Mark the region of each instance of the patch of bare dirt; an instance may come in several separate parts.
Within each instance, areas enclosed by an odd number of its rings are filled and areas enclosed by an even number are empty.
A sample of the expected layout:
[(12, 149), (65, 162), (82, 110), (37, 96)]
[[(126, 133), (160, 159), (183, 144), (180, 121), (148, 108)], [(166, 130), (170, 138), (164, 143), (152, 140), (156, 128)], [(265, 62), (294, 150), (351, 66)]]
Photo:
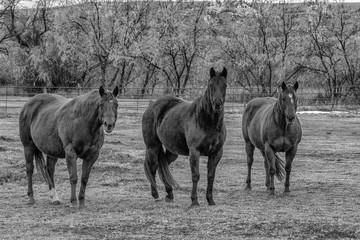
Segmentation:
[[(264, 186), (265, 177), (263, 160), (260, 153), (256, 150), (252, 174), (253, 180), (251, 192), (244, 190), (247, 169), (245, 150), (241, 132), (241, 114), (227, 114), (226, 119), (228, 134), (223, 157), (218, 167), (214, 187), (214, 199), (217, 205), (212, 207), (208, 206), (205, 198), (206, 186), (206, 158), (202, 158), (200, 162), (201, 175), (198, 192), (200, 207), (190, 209), (191, 177), (188, 157), (180, 157), (171, 165), (171, 170), (180, 187), (174, 191), (175, 199), (174, 203), (156, 202), (151, 197), (149, 184), (142, 169), (145, 150), (141, 134), (141, 115), (134, 115), (120, 118), (113, 133), (106, 135), (106, 140), (100, 155), (91, 172), (86, 194), (86, 208), (81, 210), (69, 207), (70, 185), (65, 161), (60, 159), (57, 163), (55, 177), (57, 189), (62, 205), (53, 205), (49, 203), (48, 188), (37, 172), (34, 178), (35, 205), (27, 206), (27, 184), (23, 152), (18, 135), (17, 118), (0, 118), (0, 234), (2, 239), (49, 239), (50, 236), (56, 239), (199, 239), (353, 239), (360, 238), (359, 192), (360, 194), (360, 147), (358, 125), (360, 120), (359, 116), (345, 117), (334, 117), (324, 114), (320, 115), (304, 114), (299, 115), (303, 129), (303, 138), (293, 165), (291, 179), (291, 194), (287, 196), (283, 194), (284, 184), (276, 181), (276, 197), (269, 197)], [(159, 193), (163, 199), (166, 191), (158, 179)], [(78, 173), (81, 174), (81, 160), (78, 160)]]

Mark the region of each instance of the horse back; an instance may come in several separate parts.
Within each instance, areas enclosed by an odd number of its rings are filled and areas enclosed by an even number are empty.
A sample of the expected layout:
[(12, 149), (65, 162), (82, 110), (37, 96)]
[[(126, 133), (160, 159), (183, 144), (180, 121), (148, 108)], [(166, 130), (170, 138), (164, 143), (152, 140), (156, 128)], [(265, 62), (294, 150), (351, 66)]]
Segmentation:
[(36, 137), (42, 133), (49, 136), (50, 132), (53, 134), (54, 127), (53, 125), (54, 123), (53, 118), (55, 118), (56, 113), (67, 100), (63, 97), (58, 95), (50, 94), (38, 94), (30, 99), (23, 107), (20, 113), (19, 120), (19, 128), (20, 138), (24, 146), (34, 143), (39, 147), (40, 143), (36, 143)]
[(188, 103), (183, 100), (172, 96), (165, 96), (149, 103), (149, 107), (145, 111), (142, 118), (142, 129), (144, 140), (146, 145), (151, 145), (160, 141), (157, 135), (157, 128), (162, 122), (167, 113), (175, 107), (185, 103)]

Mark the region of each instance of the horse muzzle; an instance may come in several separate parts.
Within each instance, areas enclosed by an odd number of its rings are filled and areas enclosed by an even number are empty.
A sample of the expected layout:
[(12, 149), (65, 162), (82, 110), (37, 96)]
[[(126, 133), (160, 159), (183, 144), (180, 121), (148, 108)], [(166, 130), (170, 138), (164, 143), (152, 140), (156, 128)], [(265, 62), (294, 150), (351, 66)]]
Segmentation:
[(217, 113), (221, 112), (223, 110), (223, 106), (225, 106), (221, 103), (213, 103), (212, 108), (213, 106), (213, 110)]
[(107, 133), (111, 133), (113, 130), (115, 126), (115, 121), (114, 123), (110, 123), (104, 122), (103, 124), (105, 132)]
[(286, 116), (286, 122), (288, 126), (292, 126), (295, 122), (295, 116), (293, 117)]

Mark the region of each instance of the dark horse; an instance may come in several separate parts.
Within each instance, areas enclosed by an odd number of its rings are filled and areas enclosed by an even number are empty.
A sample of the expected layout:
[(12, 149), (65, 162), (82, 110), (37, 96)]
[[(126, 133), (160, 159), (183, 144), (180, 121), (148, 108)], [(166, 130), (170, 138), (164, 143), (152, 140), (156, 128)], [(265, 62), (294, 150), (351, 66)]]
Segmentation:
[(286, 174), (285, 186), (284, 193), (289, 192), (289, 182), (292, 163), (297, 151), (297, 148), (302, 136), (302, 131), (300, 123), (296, 115), (297, 105), (296, 91), (299, 87), (297, 82), (292, 86), (287, 86), (283, 81), (278, 99), (274, 98), (256, 98), (250, 101), (245, 108), (242, 120), (242, 131), (246, 146), (248, 173), (246, 181), (248, 189), (251, 189), (251, 169), (253, 161), (253, 155), (255, 147), (259, 149), (264, 157), (266, 176), (266, 180), (265, 184), (271, 195), (275, 195), (274, 178), (275, 173), (279, 180), (282, 180), (284, 173), (284, 162), (281, 158), (278, 152), (285, 152), (286, 160), (285, 170)]
[(165, 96), (150, 104), (143, 116), (142, 121), (142, 132), (146, 148), (146, 153), (144, 165), (146, 175), (150, 182), (152, 195), (155, 199), (159, 198), (155, 180), (156, 171), (159, 167), (159, 175), (165, 186), (167, 194), (165, 201), (173, 201), (173, 186), (177, 186), (169, 170), (169, 165), (177, 159), (178, 155), (182, 155), (189, 156), (193, 184), (191, 198), (193, 207), (199, 205), (197, 194), (197, 187), (200, 176), (199, 171), (199, 156), (208, 156), (207, 171), (208, 169), (208, 183), (206, 197), (209, 205), (214, 205), (212, 192), (216, 168), (223, 154), (223, 147), (226, 136), (226, 130), (224, 122), (224, 107), (227, 84), (227, 71), (225, 67), (221, 73), (216, 73), (212, 67), (210, 70), (210, 77), (205, 94), (191, 103), (172, 96)]
[[(79, 194), (79, 207), (85, 207), (85, 190), (88, 180), (91, 168), (99, 156), (99, 153), (104, 141), (104, 129), (108, 134), (114, 129), (117, 118), (117, 111), (118, 103), (116, 99), (118, 92), (118, 86), (112, 92), (106, 91), (101, 86), (98, 90), (94, 90), (88, 93), (69, 100), (61, 96), (53, 94), (40, 94), (33, 97), (25, 104), (20, 113), (19, 122), (20, 139), (24, 147), (28, 185), (29, 204), (34, 204), (35, 202), (33, 195), (32, 178), (34, 167), (33, 159), (35, 158), (38, 171), (40, 171), (47, 182), (52, 196), (52, 201), (55, 205), (60, 203), (55, 187), (54, 177), (55, 165), (59, 158), (66, 158), (67, 167), (70, 175), (71, 193), (70, 201), (73, 206), (77, 206), (76, 190), (76, 186), (78, 179), (76, 162), (78, 157), (83, 160), (82, 167), (81, 186)], [(47, 154), (46, 164), (42, 153)]]

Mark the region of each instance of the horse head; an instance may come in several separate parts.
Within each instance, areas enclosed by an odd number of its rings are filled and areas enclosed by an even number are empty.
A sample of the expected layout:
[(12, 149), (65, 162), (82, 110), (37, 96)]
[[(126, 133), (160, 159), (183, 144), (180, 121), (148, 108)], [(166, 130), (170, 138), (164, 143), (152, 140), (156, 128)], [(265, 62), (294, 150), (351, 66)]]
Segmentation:
[(286, 122), (287, 125), (291, 125), (294, 123), (296, 115), (297, 107), (297, 102), (296, 91), (298, 88), (298, 82), (297, 82), (292, 86), (287, 86), (283, 81), (281, 86), (282, 90), (279, 96), (279, 99), (280, 105), (284, 114)]
[(223, 110), (225, 101), (226, 90), (227, 86), (227, 78), (226, 80), (227, 74), (227, 69), (224, 67), (221, 73), (216, 73), (213, 67), (210, 70), (210, 78), (208, 84), (208, 89), (209, 93), (210, 101), (213, 111), (217, 113)]
[(116, 98), (116, 97), (118, 93), (118, 85), (114, 88), (113, 92), (107, 91), (101, 86), (100, 85), (99, 91), (100, 97), (101, 95), (101, 100), (99, 104), (99, 115), (100, 121), (103, 125), (105, 130), (107, 133), (111, 133), (114, 129), (117, 118), (117, 114), (118, 102)]

